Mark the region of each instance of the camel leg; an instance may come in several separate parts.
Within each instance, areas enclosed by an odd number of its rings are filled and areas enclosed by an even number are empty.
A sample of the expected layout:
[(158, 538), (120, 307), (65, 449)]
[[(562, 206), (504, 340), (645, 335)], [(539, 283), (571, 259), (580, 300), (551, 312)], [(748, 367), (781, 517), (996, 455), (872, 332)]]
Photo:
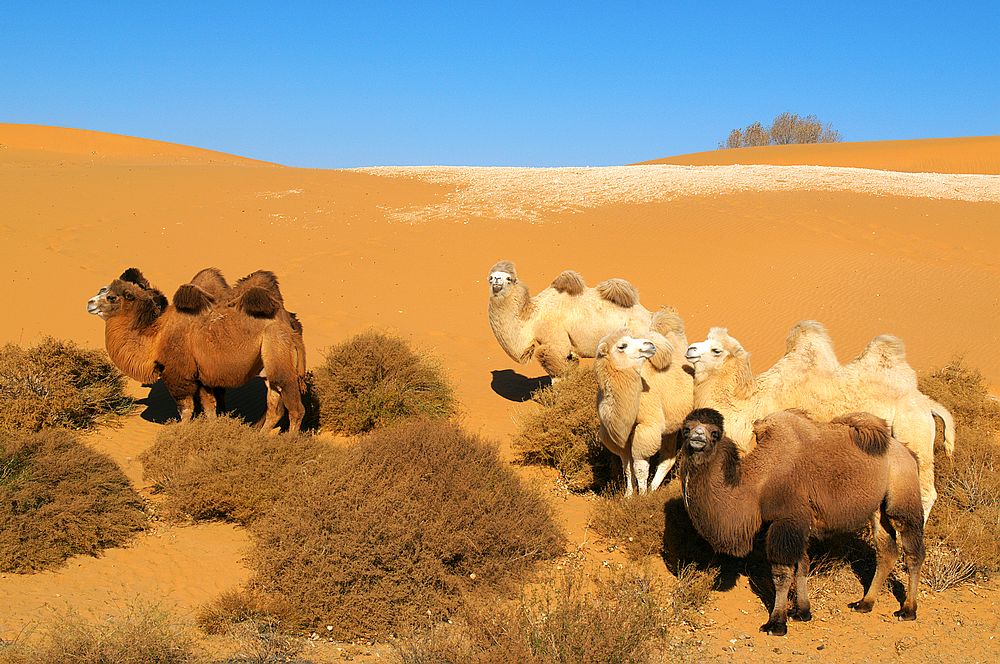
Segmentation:
[(937, 494), (934, 482), (934, 477), (933, 468), (925, 465), (918, 460), (918, 469), (923, 517), (923, 525), (925, 526), (931, 510), (937, 498)]
[(215, 418), (217, 414), (216, 392), (213, 388), (209, 388), (203, 385), (199, 384), (198, 391), (198, 400), (204, 415), (208, 418)]
[(900, 620), (916, 620), (917, 596), (920, 573), (925, 554), (923, 535), (923, 526), (914, 501), (910, 500), (908, 505), (906, 500), (896, 498), (891, 492), (886, 509), (888, 518), (902, 546), (909, 578), (904, 601), (900, 610), (893, 613)]
[(877, 596), (885, 584), (889, 574), (898, 557), (898, 550), (895, 532), (885, 515), (880, 512), (874, 515), (872, 519), (872, 529), (876, 552), (876, 571), (871, 584), (862, 599), (848, 605), (856, 612), (866, 613), (871, 611)]
[(808, 582), (810, 559), (806, 549), (796, 566), (796, 574), (795, 578), (796, 584), (795, 610), (791, 617), (796, 620), (803, 621), (807, 621), (811, 620), (811, 608), (809, 599)]
[(175, 398), (180, 416), (180, 422), (183, 423), (190, 422), (193, 417), (195, 406), (194, 397), (191, 395), (186, 395)]
[(548, 375), (555, 378), (563, 376), (579, 361), (574, 361), (571, 345), (567, 337), (564, 342), (545, 344), (539, 345), (536, 350), (536, 356), (539, 362)]
[(772, 577), (775, 588), (775, 594), (774, 605), (768, 621), (760, 627), (760, 631), (765, 632), (771, 636), (784, 636), (787, 632), (787, 608), (788, 596), (792, 581), (794, 570), (794, 566), (773, 564), (772, 569)]
[(650, 465), (648, 459), (640, 458), (632, 458), (632, 466), (636, 484), (637, 494), (642, 495), (646, 493), (648, 484), (649, 468)]
[[(657, 469), (651, 484), (650, 490), (654, 491), (658, 489), (668, 474), (675, 464), (679, 450), (678, 443), (678, 432), (674, 432), (665, 435), (661, 435), (660, 458), (660, 463)], [(661, 431), (666, 426), (665, 424), (661, 427)]]
[(631, 497), (633, 494), (633, 485), (632, 481), (633, 473), (631, 457), (627, 452), (620, 455), (622, 464), (625, 486), (625, 497)]
[(280, 432), (274, 430), (284, 413), (284, 409), (281, 393), (277, 387), (270, 384), (267, 380), (267, 410), (261, 426), (261, 430), (275, 435)]
[(663, 481), (674, 465), (677, 457), (669, 457), (661, 459), (650, 485), (650, 491), (656, 491), (661, 485)]
[(300, 431), (303, 418), (305, 413), (305, 409), (302, 401), (301, 394), (298, 389), (298, 380), (295, 384), (286, 386), (280, 391), (283, 405), (289, 416), (289, 425), (288, 434), (294, 434)]

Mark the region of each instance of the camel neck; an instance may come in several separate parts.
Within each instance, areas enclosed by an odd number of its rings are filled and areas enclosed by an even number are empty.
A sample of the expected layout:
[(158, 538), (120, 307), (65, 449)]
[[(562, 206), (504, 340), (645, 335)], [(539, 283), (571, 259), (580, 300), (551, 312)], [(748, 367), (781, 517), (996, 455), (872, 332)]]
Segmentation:
[(531, 299), (527, 288), (518, 282), (509, 287), (509, 292), (500, 297), (491, 297), (489, 304), (489, 321), (496, 338), (507, 354), (517, 362), (523, 363), (529, 361), (534, 349), (534, 335), (530, 323), (532, 311)]
[(156, 369), (155, 344), (158, 330), (161, 326), (160, 318), (145, 327), (136, 329), (129, 317), (116, 317), (106, 321), (106, 348), (112, 361), (118, 369), (128, 376), (143, 383), (151, 383), (156, 381), (158, 377)]
[(749, 356), (741, 357), (734, 356), (725, 363), (719, 372), (701, 381), (696, 381), (694, 388), (694, 404), (695, 408), (710, 407), (723, 411), (734, 409), (738, 401), (743, 401), (750, 398), (754, 383), (754, 378), (750, 364)]
[(601, 421), (614, 442), (624, 448), (638, 416), (642, 391), (642, 379), (639, 371), (635, 369), (621, 370), (611, 365), (607, 358), (597, 358), (594, 365), (599, 387), (599, 413)]
[(752, 548), (754, 536), (761, 526), (759, 498), (753, 494), (754, 478), (746, 476), (746, 469), (733, 442), (726, 437), (719, 444), (710, 458), (694, 460), (686, 450), (681, 475), (684, 503), (692, 522), (698, 531), (717, 551), (740, 557), (747, 555)]

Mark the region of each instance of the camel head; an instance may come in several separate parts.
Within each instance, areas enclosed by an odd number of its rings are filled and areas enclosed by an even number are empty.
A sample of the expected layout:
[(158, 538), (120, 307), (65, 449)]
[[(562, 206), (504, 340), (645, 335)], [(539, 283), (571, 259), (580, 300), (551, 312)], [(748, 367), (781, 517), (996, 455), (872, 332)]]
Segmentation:
[(693, 343), (688, 348), (685, 355), (686, 359), (695, 367), (695, 380), (699, 382), (718, 372), (731, 356), (744, 357), (748, 354), (742, 347), (737, 340), (730, 336), (726, 328), (712, 327), (705, 341)]
[(686, 418), (680, 431), (680, 445), (693, 457), (701, 454), (703, 459), (709, 457), (724, 434), (724, 420), (722, 415), (716, 410), (709, 408), (701, 408), (693, 411)]
[(623, 329), (604, 337), (598, 344), (596, 358), (607, 361), (618, 370), (639, 369), (643, 363), (656, 354), (657, 348), (651, 340), (644, 338), (638, 338), (631, 336), (627, 329)]
[(130, 268), (119, 278), (99, 290), (97, 294), (88, 301), (87, 306), (88, 313), (99, 316), (106, 321), (117, 316), (132, 316), (134, 327), (143, 327), (153, 322), (166, 309), (167, 303), (166, 297), (159, 291), (151, 287), (138, 270)]
[(493, 265), (490, 270), (488, 278), (491, 288), (491, 295), (497, 296), (504, 292), (507, 287), (517, 282), (516, 270), (514, 264), (510, 261), (502, 260)]

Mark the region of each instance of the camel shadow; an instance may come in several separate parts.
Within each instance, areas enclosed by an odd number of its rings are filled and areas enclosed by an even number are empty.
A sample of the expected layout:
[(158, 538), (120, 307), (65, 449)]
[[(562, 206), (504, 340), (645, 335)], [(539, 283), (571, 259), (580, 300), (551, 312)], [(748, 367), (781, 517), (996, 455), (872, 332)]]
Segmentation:
[[(255, 423), (263, 418), (266, 411), (266, 384), (262, 378), (256, 377), (239, 388), (233, 388), (225, 390), (225, 405), (224, 412), (249, 424)], [(136, 402), (146, 407), (139, 416), (144, 420), (158, 424), (179, 421), (179, 412), (175, 402), (168, 392), (162, 381), (158, 381), (151, 386), (148, 396)]]
[(664, 529), (662, 555), (665, 565), (672, 574), (679, 576), (686, 567), (693, 566), (699, 570), (715, 573), (713, 589), (717, 591), (727, 591), (735, 586), (743, 567), (742, 560), (723, 554), (717, 554), (695, 529), (684, 506), (683, 499), (679, 496), (673, 496), (667, 500), (664, 506)]
[(518, 402), (524, 402), (531, 399), (535, 391), (551, 385), (551, 378), (547, 376), (529, 378), (510, 369), (492, 371), (491, 388), (498, 395), (508, 400)]

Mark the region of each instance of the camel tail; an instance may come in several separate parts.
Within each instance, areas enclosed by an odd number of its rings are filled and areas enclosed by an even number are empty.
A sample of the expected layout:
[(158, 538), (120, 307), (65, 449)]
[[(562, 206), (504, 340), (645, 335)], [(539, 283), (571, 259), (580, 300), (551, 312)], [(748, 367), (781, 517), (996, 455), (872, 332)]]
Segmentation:
[(251, 316), (259, 318), (273, 318), (276, 314), (279, 308), (279, 303), (270, 291), (258, 286), (254, 286), (246, 290), (238, 301), (238, 308), (245, 313)]
[(950, 411), (937, 401), (930, 399), (931, 409), (932, 415), (940, 420), (942, 424), (944, 433), (944, 448), (946, 453), (949, 457), (953, 456), (955, 441), (955, 423)]
[(295, 343), (296, 359), (296, 367), (300, 391), (305, 392), (307, 388), (306, 381), (306, 363), (305, 350), (303, 338), (303, 325), (294, 312), (288, 312), (290, 325), (296, 337)]
[(632, 284), (624, 279), (617, 278), (613, 278), (597, 284), (596, 288), (601, 298), (612, 303), (625, 308), (630, 308), (636, 306), (639, 302), (639, 296), (638, 292)]
[(202, 289), (195, 285), (191, 284), (183, 284), (178, 288), (173, 297), (173, 304), (178, 311), (189, 314), (198, 314), (210, 309), (214, 301), (212, 297)]
[(651, 329), (666, 337), (672, 334), (681, 336), (685, 336), (685, 329), (683, 321), (676, 311), (671, 307), (664, 307), (653, 314), (651, 322)]
[(579, 295), (583, 293), (586, 287), (586, 283), (582, 277), (578, 272), (571, 270), (567, 270), (560, 273), (550, 285), (558, 292), (573, 296)]

